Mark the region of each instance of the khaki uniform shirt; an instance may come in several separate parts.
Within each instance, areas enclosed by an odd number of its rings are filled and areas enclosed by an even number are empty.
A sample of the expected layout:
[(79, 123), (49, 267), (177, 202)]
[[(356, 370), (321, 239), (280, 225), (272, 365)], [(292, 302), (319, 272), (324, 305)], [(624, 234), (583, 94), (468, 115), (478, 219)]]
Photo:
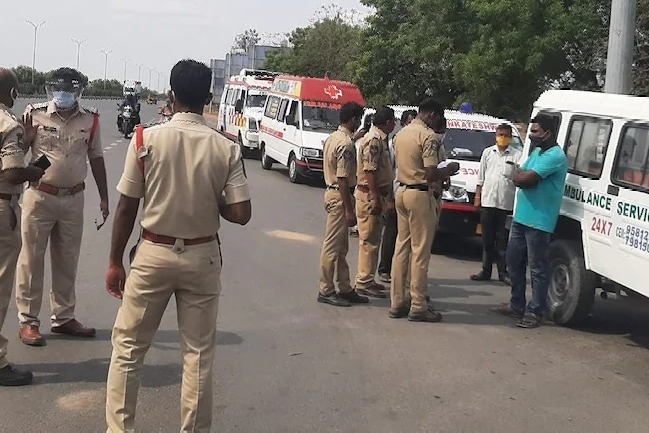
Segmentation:
[(0, 193), (7, 194), (21, 194), (23, 190), (23, 184), (16, 185), (6, 181), (1, 171), (12, 169), (26, 167), (25, 155), (28, 149), (23, 140), (24, 130), (22, 126), (18, 120), (8, 108), (0, 103)]
[(367, 134), (359, 141), (359, 158), (357, 172), (358, 185), (369, 186), (367, 176), (367, 172), (373, 172), (376, 177), (377, 186), (381, 189), (389, 189), (392, 183), (392, 170), (390, 156), (390, 152), (388, 148), (387, 135), (374, 125)]
[(38, 125), (39, 127), (36, 139), (32, 146), (32, 162), (45, 154), (52, 164), (46, 171), (40, 182), (63, 188), (70, 188), (83, 182), (87, 175), (87, 159), (103, 158), (103, 150), (101, 142), (101, 132), (98, 124), (92, 142), (89, 142), (94, 122), (94, 117), (99, 115), (96, 110), (78, 106), (74, 114), (66, 121), (58, 114), (54, 102), (46, 103), (28, 106), (26, 112), (31, 113), (34, 125)]
[(438, 151), (442, 145), (438, 135), (423, 122), (416, 118), (414, 121), (400, 131), (394, 139), (394, 143), (395, 157), (397, 169), (397, 180), (400, 184), (409, 185), (423, 185), (428, 183), (426, 176), (426, 168), (437, 166), (441, 155), (438, 155)]
[[(234, 204), (251, 200), (239, 147), (220, 135), (206, 124), (203, 116), (190, 113), (176, 113), (170, 122), (145, 129), (143, 146), (138, 155), (135, 136), (131, 142), (126, 156), (124, 172), (116, 189), (123, 195), (134, 198), (144, 198), (143, 211), (141, 222), (142, 227), (155, 234), (184, 239), (193, 239), (215, 235), (220, 227), (219, 202)], [(144, 175), (139, 163), (140, 157), (144, 165)]]
[(356, 186), (356, 149), (352, 139), (353, 133), (341, 126), (339, 129), (328, 137), (324, 144), (324, 159), (323, 163), (324, 177), (327, 186), (333, 186), (338, 184), (338, 178), (347, 178), (350, 187)]

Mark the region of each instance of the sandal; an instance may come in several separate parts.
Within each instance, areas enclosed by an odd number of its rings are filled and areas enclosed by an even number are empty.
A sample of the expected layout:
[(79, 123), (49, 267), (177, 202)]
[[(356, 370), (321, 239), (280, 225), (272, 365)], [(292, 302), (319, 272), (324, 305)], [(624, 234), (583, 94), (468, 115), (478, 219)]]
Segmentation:
[(499, 314), (504, 316), (511, 317), (519, 319), (522, 319), (524, 316), (523, 312), (520, 312), (513, 310), (510, 304), (503, 304), (502, 306), (496, 307), (490, 309), (491, 312)]
[(541, 326), (541, 321), (542, 321), (541, 317), (531, 313), (523, 315), (525, 316), (518, 322), (517, 327), (527, 329), (532, 329), (537, 328)]
[(482, 273), (478, 273), (480, 274), (473, 275), (469, 278), (473, 281), (490, 281), (492, 277), (488, 277), (484, 274)]

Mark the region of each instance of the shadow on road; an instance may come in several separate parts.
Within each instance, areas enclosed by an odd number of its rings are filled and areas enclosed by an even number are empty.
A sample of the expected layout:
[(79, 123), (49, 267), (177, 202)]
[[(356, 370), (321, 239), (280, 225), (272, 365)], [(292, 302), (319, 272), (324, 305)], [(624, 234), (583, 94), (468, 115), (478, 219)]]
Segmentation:
[(649, 349), (649, 303), (644, 300), (633, 299), (613, 300), (604, 300), (597, 298), (591, 314), (584, 323), (579, 326), (574, 328), (575, 331), (580, 332), (599, 335), (616, 335), (623, 336), (629, 341), (628, 346)]
[[(170, 348), (167, 346), (162, 346), (162, 344), (180, 343), (180, 335), (178, 330), (158, 330), (155, 335), (152, 347), (165, 350)], [(217, 345), (235, 345), (240, 344), (244, 341), (238, 334), (230, 332), (217, 330)], [(92, 341), (110, 341), (112, 332), (111, 330), (97, 330), (96, 336)], [(62, 335), (53, 334), (47, 336), (47, 340), (57, 341), (79, 341), (79, 338)], [(177, 350), (179, 346), (175, 345), (172, 349)]]
[[(110, 358), (100, 358), (76, 363), (54, 363), (26, 365), (24, 366), (35, 374), (34, 385), (53, 384), (80, 383), (106, 383)], [(141, 383), (143, 387), (152, 388), (158, 388), (175, 385), (181, 382), (182, 374), (182, 365), (177, 363), (162, 365), (149, 365), (145, 364), (142, 369), (142, 378)]]
[(482, 259), (482, 247), (481, 238), (477, 237), (472, 238), (457, 236), (445, 233), (438, 233), (435, 238), (435, 242), (432, 251), (434, 255), (442, 255), (454, 259), (479, 263)]

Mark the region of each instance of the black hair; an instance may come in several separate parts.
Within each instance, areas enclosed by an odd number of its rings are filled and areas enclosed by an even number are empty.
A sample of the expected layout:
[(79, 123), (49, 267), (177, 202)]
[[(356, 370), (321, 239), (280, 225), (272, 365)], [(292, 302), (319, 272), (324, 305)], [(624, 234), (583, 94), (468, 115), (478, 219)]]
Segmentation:
[(406, 122), (407, 122), (408, 118), (412, 116), (414, 119), (417, 115), (417, 111), (415, 110), (407, 110), (403, 112), (403, 113), (400, 120), (402, 126), (405, 126)]
[(349, 122), (355, 118), (363, 118), (364, 110), (362, 106), (355, 102), (348, 102), (341, 107), (340, 114), (340, 123), (345, 124)]
[(394, 109), (387, 107), (380, 107), (376, 112), (373, 120), (373, 124), (377, 126), (386, 126), (390, 121), (394, 121), (395, 117)]
[(426, 100), (420, 104), (419, 109), (419, 113), (429, 114), (428, 113), (438, 114), (443, 117), (444, 113), (444, 109), (441, 104), (437, 101), (431, 98)]
[(84, 86), (87, 84), (86, 81), (85, 76), (75, 69), (67, 67), (63, 67), (55, 70), (51, 72), (51, 76), (52, 80), (62, 80), (68, 82), (74, 81), (78, 81), (80, 85)]
[(193, 108), (203, 107), (208, 100), (210, 95), (210, 89), (212, 78), (212, 72), (208, 66), (203, 63), (189, 59), (178, 61), (171, 71), (170, 82), (171, 89), (174, 93), (177, 100), (181, 103)]
[(504, 124), (500, 124), (496, 129), (496, 131), (507, 131), (511, 137), (513, 134), (513, 130), (511, 125), (503, 123)]
[(557, 127), (554, 117), (543, 114), (538, 114), (533, 120), (532, 118), (532, 123), (536, 123), (545, 131), (549, 131), (552, 135), (553, 139), (557, 137), (557, 133), (556, 129)]

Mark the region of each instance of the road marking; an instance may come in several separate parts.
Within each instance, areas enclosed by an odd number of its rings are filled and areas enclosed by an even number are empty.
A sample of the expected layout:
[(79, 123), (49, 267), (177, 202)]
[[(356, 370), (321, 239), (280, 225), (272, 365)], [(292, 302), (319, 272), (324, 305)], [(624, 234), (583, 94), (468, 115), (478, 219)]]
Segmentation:
[(274, 230), (272, 231), (266, 231), (265, 234), (272, 237), (285, 240), (316, 244), (320, 244), (321, 240), (314, 236), (301, 233), (281, 230)]

